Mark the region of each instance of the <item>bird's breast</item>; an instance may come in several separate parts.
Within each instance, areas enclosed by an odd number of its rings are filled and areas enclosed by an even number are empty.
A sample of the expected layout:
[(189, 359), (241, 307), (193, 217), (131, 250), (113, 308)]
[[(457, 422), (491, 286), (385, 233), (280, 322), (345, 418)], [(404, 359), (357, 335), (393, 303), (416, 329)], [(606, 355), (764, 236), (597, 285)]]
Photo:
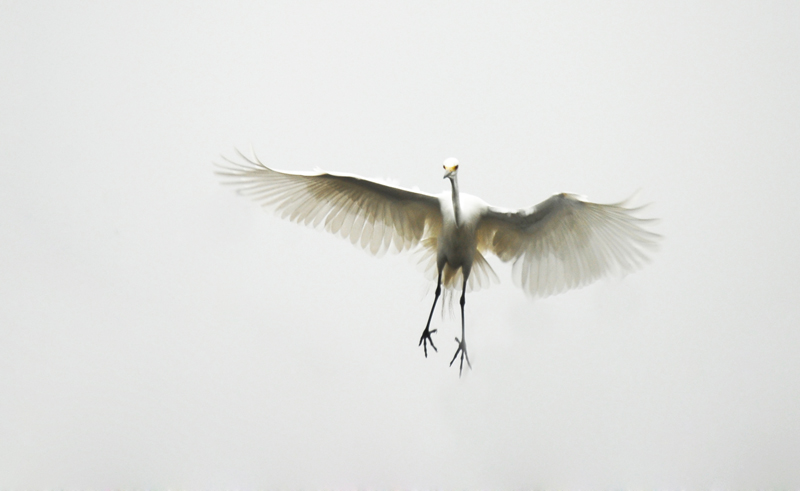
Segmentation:
[(451, 200), (444, 196), (440, 197), (441, 208), (443, 220), (441, 232), (438, 238), (438, 256), (454, 267), (459, 267), (464, 264), (471, 265), (477, 248), (477, 226), (480, 218), (483, 202), (477, 198), (461, 193), (459, 202), (461, 206), (458, 212), (458, 220), (456, 220), (456, 210)]
[(459, 226), (452, 222), (444, 224), (441, 235), (439, 236), (438, 245), (439, 255), (444, 257), (448, 263), (453, 266), (457, 267), (465, 263), (470, 263), (477, 248), (477, 241), (474, 227), (468, 227), (463, 224)]

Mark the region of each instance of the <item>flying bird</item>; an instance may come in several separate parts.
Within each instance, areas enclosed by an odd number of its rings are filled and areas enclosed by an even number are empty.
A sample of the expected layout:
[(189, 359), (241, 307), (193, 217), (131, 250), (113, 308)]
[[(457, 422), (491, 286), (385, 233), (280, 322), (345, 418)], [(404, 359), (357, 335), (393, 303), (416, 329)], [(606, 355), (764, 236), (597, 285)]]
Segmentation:
[(376, 255), (392, 249), (396, 252), (418, 250), (429, 263), (429, 270), (436, 279), (435, 298), (419, 342), (427, 358), (427, 344), (437, 351), (432, 339), (431, 320), (443, 288), (447, 291), (461, 290), (461, 338), (456, 337), (457, 348), (449, 366), (460, 356), (459, 375), (465, 359), (471, 369), (465, 337), (464, 310), (467, 290), (478, 289), (497, 277), (484, 256), (491, 252), (504, 262), (511, 262), (514, 281), (531, 297), (544, 297), (587, 285), (605, 276), (633, 271), (648, 260), (647, 251), (654, 249), (660, 236), (644, 227), (654, 220), (634, 216), (643, 207), (629, 208), (626, 201), (614, 204), (591, 203), (576, 195), (559, 193), (530, 208), (513, 210), (493, 206), (474, 196), (460, 192), (458, 182), (459, 165), (455, 157), (444, 160), (444, 178), (450, 181), (450, 190), (434, 195), (390, 185), (350, 174), (326, 172), (286, 172), (267, 167), (255, 155), (251, 159), (237, 151), (242, 160), (225, 160), (217, 172), (229, 183), (238, 186), (240, 193), (250, 196), (276, 212), (283, 218), (314, 227), (321, 226)]

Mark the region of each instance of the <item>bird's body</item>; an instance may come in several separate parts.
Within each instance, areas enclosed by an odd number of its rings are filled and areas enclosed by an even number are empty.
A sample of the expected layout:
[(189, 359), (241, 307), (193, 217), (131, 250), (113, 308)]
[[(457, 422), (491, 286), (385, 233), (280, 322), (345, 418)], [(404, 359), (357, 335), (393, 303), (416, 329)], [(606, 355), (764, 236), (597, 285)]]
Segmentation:
[(489, 205), (479, 198), (459, 192), (457, 177), (458, 165), (456, 159), (446, 159), (444, 167), (452, 189), (436, 195), (417, 192), (351, 175), (319, 172), (299, 173), (277, 171), (240, 154), (244, 162), (227, 161), (218, 173), (286, 218), (312, 226), (324, 225), (329, 232), (340, 235), (374, 254), (380, 254), (391, 247), (398, 252), (418, 248), (428, 256), (429, 270), (438, 282), (434, 302), (420, 341), (427, 357), (427, 342), (435, 349), (431, 337), (430, 322), (442, 289), (461, 289), (462, 335), (451, 365), (459, 353), (469, 364), (464, 337), (464, 310), (466, 291), (484, 286), (497, 277), (483, 254), (493, 253), (506, 262), (513, 262), (514, 281), (533, 297), (543, 297), (588, 284), (605, 275), (633, 270), (647, 259), (644, 250), (654, 247), (659, 236), (641, 227), (650, 220), (634, 217), (636, 209), (626, 208), (623, 203), (607, 205), (586, 202), (573, 195), (561, 193), (529, 209), (507, 210)]
[(437, 238), (437, 264), (444, 264), (453, 269), (454, 273), (460, 268), (471, 270), (475, 255), (478, 251), (477, 229), (481, 218), (482, 212), (486, 208), (486, 204), (478, 198), (464, 193), (459, 193), (460, 210), (455, 209), (449, 192), (438, 195), (442, 217), (442, 228)]

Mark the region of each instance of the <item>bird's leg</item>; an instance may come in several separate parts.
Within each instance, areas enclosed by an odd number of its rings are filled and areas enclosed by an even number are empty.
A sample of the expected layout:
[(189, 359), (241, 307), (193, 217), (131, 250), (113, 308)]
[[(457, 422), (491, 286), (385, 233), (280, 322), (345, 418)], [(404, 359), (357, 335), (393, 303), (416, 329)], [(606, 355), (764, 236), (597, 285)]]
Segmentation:
[(437, 301), (441, 293), (441, 288), (442, 270), (440, 269), (437, 282), (437, 287), (435, 292), (435, 296), (432, 308), (425, 328), (420, 339), (419, 345), (423, 345), (426, 358), (427, 356), (427, 343), (429, 342), (435, 351), (439, 352), (438, 351), (433, 342), (431, 336), (432, 332), (433, 333), (438, 331), (435, 329), (431, 331), (429, 328), (431, 321), (435, 308)]
[(450, 367), (461, 352), (459, 375), (460, 377), (463, 369), (463, 362), (466, 357), (469, 368), (471, 369), (471, 365), (468, 357), (465, 339), (465, 322), (464, 317), (465, 295), (467, 280), (465, 274), (464, 284), (462, 290), (462, 295), (460, 300), (462, 324), (462, 336), (460, 340), (456, 336), (455, 341), (459, 344), (453, 358), (450, 363)]

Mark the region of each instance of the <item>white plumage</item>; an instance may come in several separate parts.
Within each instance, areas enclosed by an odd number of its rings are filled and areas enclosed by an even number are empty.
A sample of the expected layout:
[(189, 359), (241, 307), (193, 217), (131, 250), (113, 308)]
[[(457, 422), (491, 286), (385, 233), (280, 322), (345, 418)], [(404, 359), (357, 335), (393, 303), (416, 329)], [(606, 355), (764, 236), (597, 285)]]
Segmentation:
[(509, 210), (489, 205), (477, 197), (459, 192), (457, 178), (458, 162), (452, 158), (445, 161), (445, 177), (451, 181), (451, 190), (435, 195), (409, 190), (348, 174), (319, 172), (308, 173), (277, 171), (239, 153), (242, 161), (225, 160), (218, 173), (244, 193), (273, 209), (283, 218), (315, 227), (323, 225), (327, 231), (337, 234), (376, 255), (391, 249), (397, 252), (418, 248), (427, 258), (429, 269), (437, 280), (436, 294), (427, 325), (420, 340), (426, 355), (428, 341), (434, 348), (429, 327), (442, 286), (453, 289), (461, 287), (462, 336), (451, 364), (461, 353), (461, 369), (465, 356), (469, 365), (464, 338), (464, 307), (466, 290), (479, 288), (497, 277), (483, 255), (491, 252), (505, 262), (512, 262), (514, 282), (532, 297), (543, 297), (586, 285), (604, 276), (629, 272), (641, 266), (647, 259), (646, 251), (654, 248), (660, 236), (642, 227), (653, 220), (634, 216), (641, 208), (626, 208), (625, 202), (614, 204), (589, 203), (572, 194), (558, 194), (529, 209)]

